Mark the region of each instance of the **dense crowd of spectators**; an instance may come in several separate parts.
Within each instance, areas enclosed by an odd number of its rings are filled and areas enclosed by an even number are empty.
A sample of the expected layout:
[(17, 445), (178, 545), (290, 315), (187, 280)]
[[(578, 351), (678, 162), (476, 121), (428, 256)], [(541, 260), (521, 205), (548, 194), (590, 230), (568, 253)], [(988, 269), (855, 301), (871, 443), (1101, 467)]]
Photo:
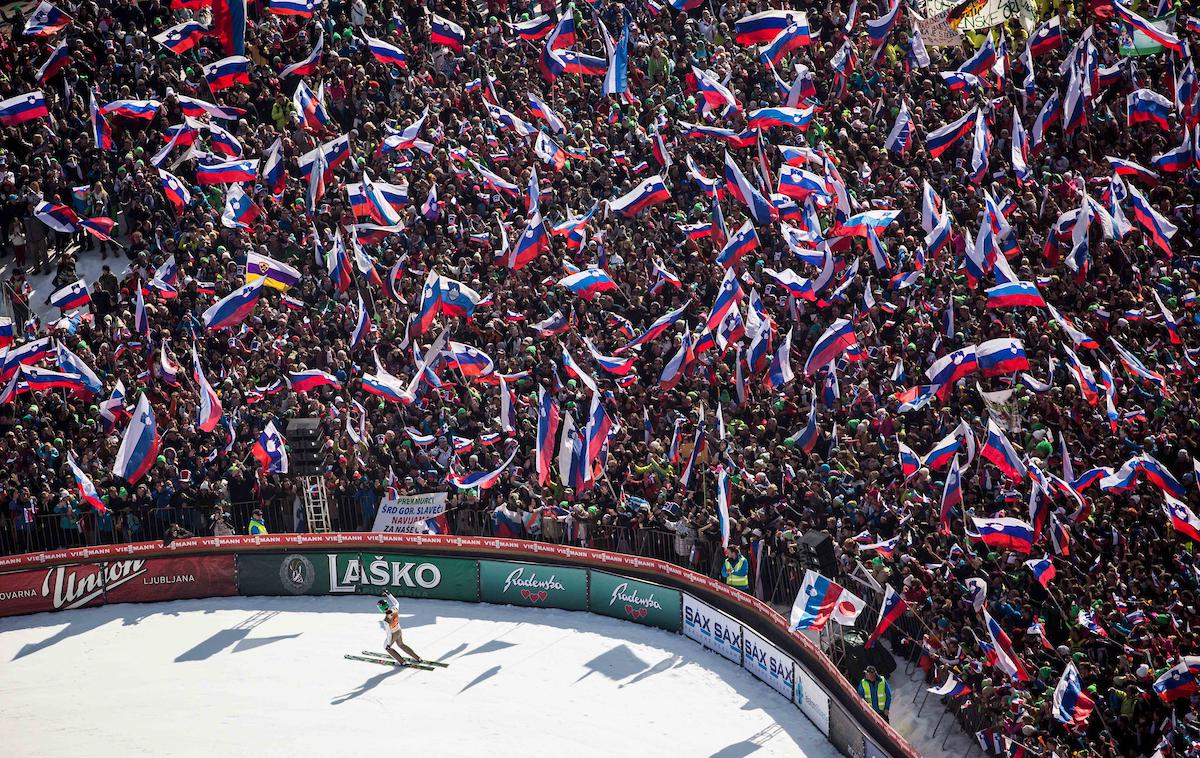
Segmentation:
[[(1139, 755), (1187, 753), (1198, 737), (1193, 693), (1167, 703), (1151, 684), (1184, 656), (1198, 654), (1195, 545), (1162, 514), (1163, 492), (1145, 474), (1127, 489), (1070, 477), (1148, 452), (1183, 484), (1186, 504), (1198, 503), (1193, 457), (1200, 445), (1192, 345), (1196, 338), (1200, 154), (1155, 181), (1125, 176), (1177, 230), (1168, 255), (1133, 214), (1123, 236), (1106, 235), (1098, 211), (1082, 260), (1070, 226), (1054, 228), (1088, 194), (1111, 213), (1109, 156), (1143, 164), (1185, 142), (1186, 106), (1177, 103), (1162, 124), (1126, 120), (1126, 95), (1144, 86), (1175, 100), (1184, 52), (1122, 58), (1112, 7), (1098, 2), (1040, 9), (1061, 15), (1064, 43), (1036, 57), (1032, 91), (1023, 55), (1027, 33), (1015, 22), (1003, 29), (1005, 58), (978, 86), (954, 92), (941, 77), (975, 55), (980, 34), (914, 58), (909, 4), (879, 50), (865, 32), (887, 5), (826, 2), (805, 7), (812, 37), (773, 69), (734, 36), (736, 20), (778, 3), (706, 3), (684, 13), (652, 0), (577, 2), (575, 50), (607, 58), (597, 19), (616, 37), (628, 27), (628, 95), (604, 96), (601, 76), (543, 76), (544, 43), (519, 39), (510, 25), (535, 18), (549, 2), (319, 2), (311, 19), (252, 4), (244, 37), (250, 82), (212, 91), (204, 67), (227, 55), (215, 37), (177, 55), (151, 37), (190, 18), (209, 23), (208, 3), (61, 3), (71, 22), (51, 36), (23, 36), (24, 16), (0, 40), (0, 100), (41, 88), (50, 116), (0, 128), (0, 247), (17, 345), (50, 333), (98, 374), (102, 392), (6, 392), (0, 410), (0, 532), (7, 544), (25, 548), (40, 518), (123, 540), (164, 533), (152, 513), (189, 506), (188, 531), (244, 530), (250, 508), (294, 497), (297, 480), (262, 470), (250, 451), (269, 421), (321, 418), (325, 477), (342, 524), (369, 530), (388, 487), (410, 494), (450, 489), (452, 509), (564, 540), (596, 523), (662, 529), (678, 535), (679, 557), (703, 566), (719, 545), (718, 471), (730, 477), (731, 542), (787, 555), (806, 532), (827, 531), (846, 573), (866, 571), (902, 592), (921, 628), (930, 683), (955, 675), (993, 728), (1041, 754)], [(759, 244), (737, 263), (745, 323), (769, 321), (768, 364), (748, 365), (753, 333), (692, 355), (682, 377), (669, 381), (683, 340), (698, 340), (725, 273), (712, 240), (683, 227), (712, 221), (712, 203), (687, 166), (719, 179), (727, 152), (753, 184), (778, 182), (785, 146), (803, 146), (833, 199), (813, 206), (820, 223), (796, 213), (756, 227)], [(253, 159), (280, 140), (288, 178), (277, 195), (261, 180), (240, 185), (255, 207), (239, 226), (225, 215), (228, 186), (192, 182), (214, 138), (205, 129), (154, 165), (175, 124), (220, 124)], [(979, 455), (992, 417), (1023, 460), (1067, 482), (1040, 492), (1052, 513), (1029, 555), (963, 536), (972, 516), (1030, 519), (1031, 478), (1015, 482)], [(384, 287), (353, 266), (346, 291), (313, 256), (358, 222), (346, 191), (365, 175), (408, 189), (398, 225), (363, 242)], [(599, 404), (614, 425), (587, 481), (564, 487), (556, 439), (547, 483), (537, 476), (539, 387), (582, 429)], [(1004, 336), (1023, 341), (1028, 371), (969, 377), (913, 410), (897, 398), (949, 352)], [(1055, 307), (987, 307), (993, 273), (978, 282), (961, 271), (986, 216), (984, 189), (1005, 214), (1008, 267)], [(1029, 131), (1052, 92), (1064, 100), (1079, 42), (1088, 66), (1117, 72), (1086, 92), (1085, 121), (1066, 136), (1063, 120), (1048, 128), (1021, 181), (1010, 162), (1014, 107)], [(285, 293), (266, 287), (247, 319), (230, 329), (206, 330), (200, 314), (242, 283), (248, 251), (294, 266), (303, 276)], [(363, 374), (392, 374), (405, 386), (440, 332), (489, 356), (495, 370), (480, 379), (436, 360), (410, 403), (365, 391)], [(816, 109), (805, 129), (774, 126), (741, 145), (688, 132), (687, 122), (743, 131), (749, 112), (782, 104), (796, 75), (793, 64), (807, 65), (814, 89), (799, 105)], [(141, 392), (151, 401), (161, 443), (154, 465), (135, 483), (111, 475), (126, 417)], [(578, 241), (560, 233), (526, 266), (505, 265), (530, 220), (525, 189), (536, 167), (542, 215), (551, 226), (600, 205)], [(900, 443), (922, 455), (958, 428), (964, 504), (941, 516), (946, 465), (904, 476)], [(925, 137), (977, 107), (986, 109), (993, 137), (988, 170), (972, 178), (972, 135), (932, 158)], [(559, 169), (536, 155), (533, 140), (485, 111), (490, 101), (541, 129), (526, 93), (535, 93), (567, 126), (552, 137), (570, 156)], [(431, 270), (482, 296), (471, 319), (442, 314), (424, 333), (413, 324)], [(1072, 660), (1096, 709), (1080, 728), (1055, 720), (1050, 694)], [(351, 145), (311, 207), (299, 157), (344, 133)], [(828, 326), (850, 318), (859, 345), (811, 377), (799, 368)], [(42, 201), (117, 221), (111, 237), (52, 230), (34, 213)], [(687, 306), (682, 318), (642, 347), (628, 377), (605, 371), (590, 353), (612, 356), (663, 314)], [(112, 149), (97, 149), (89, 102), (160, 100), (152, 119), (109, 113)], [(980, 609), (984, 601), (1032, 676), (1018, 682), (994, 666)], [(71, 319), (42, 300), (98, 257), (105, 267), (86, 281), (92, 300)], [(630, 219), (605, 205), (658, 171), (671, 195)], [(925, 258), (924, 187), (939, 195), (952, 226), (949, 246)], [(868, 208), (902, 212), (878, 232), (883, 262), (863, 231), (839, 235), (837, 224)], [(224, 410), (214, 431), (200, 430), (192, 347)], [(796, 297), (773, 272), (789, 269), (815, 281), (824, 250), (833, 256), (833, 279), (811, 297)], [(703, 115), (694, 66), (726, 85), (740, 109)], [(291, 96), (301, 79), (324, 95), (331, 123), (305, 126)], [(615, 285), (587, 299), (556, 283), (571, 271), (600, 267)], [(185, 118), (179, 95), (243, 109), (240, 119)], [(462, 52), (431, 42), (433, 12), (467, 30)], [(912, 143), (901, 152), (883, 146), (903, 106), (912, 119)], [(94, 481), (106, 512), (83, 503), (67, 455)], [(191, 202), (177, 209), (164, 193), (160, 167), (189, 184)], [(317, 368), (340, 384), (290, 392), (287, 377)], [(730, 235), (748, 218), (747, 207), (727, 191), (719, 204)], [(418, 148), (380, 149), (427, 110)], [(517, 451), (488, 489), (457, 489), (450, 479), (496, 469)], [(1124, 367), (1110, 337), (1164, 378), (1159, 386)], [(368, 50), (367, 34), (402, 49), (406, 66), (383, 63)], [(70, 61), (40, 85), (38, 68), (65, 39)], [(281, 69), (310, 55), (319, 36), (324, 49), (308, 75), (280, 78)], [(1044, 589), (1024, 561), (1045, 554), (1057, 570)], [(467, 157), (519, 188), (510, 194), (489, 186)], [(149, 285), (172, 256), (179, 274), (168, 287)], [(511, 433), (499, 421), (505, 390), (516, 405)], [(858, 64), (839, 73), (847, 27)], [(1200, 40), (1181, 14), (1174, 29), (1185, 44)], [(570, 321), (566, 330), (534, 329), (558, 312)], [(370, 319), (365, 337), (353, 343), (361, 301)], [(783, 235), (783, 223), (810, 233), (799, 247)], [(890, 557), (861, 547), (899, 537)], [(1064, 321), (1099, 345), (1079, 346)], [(26, 278), (55, 274), (36, 294)], [(135, 322), (139, 289), (149, 330)], [(564, 349), (589, 377), (564, 368)], [(125, 404), (107, 402), (120, 381)]]

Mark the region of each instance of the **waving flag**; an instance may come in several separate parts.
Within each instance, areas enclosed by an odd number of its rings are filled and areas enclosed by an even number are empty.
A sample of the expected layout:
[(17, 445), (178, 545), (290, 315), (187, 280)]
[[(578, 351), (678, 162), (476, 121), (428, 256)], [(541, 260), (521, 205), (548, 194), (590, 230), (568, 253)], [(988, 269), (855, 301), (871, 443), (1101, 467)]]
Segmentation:
[(477, 487), (482, 490), (486, 490), (495, 484), (503, 473), (519, 452), (519, 448), (514, 448), (512, 452), (504, 462), (497, 468), (491, 471), (473, 473), (463, 476), (452, 474), (448, 477), (448, 481), (460, 489), (471, 489)]
[(768, 200), (751, 184), (726, 150), (724, 160), (726, 186), (731, 195), (748, 208), (750, 216), (755, 224), (762, 225), (770, 224), (777, 217), (778, 213)]
[(1154, 91), (1146, 88), (1133, 90), (1127, 97), (1127, 125), (1131, 127), (1139, 123), (1152, 123), (1165, 130), (1170, 130), (1169, 117), (1173, 109), (1173, 105), (1171, 101)]
[(939, 533), (947, 535), (951, 533), (950, 528), (950, 514), (956, 508), (961, 507), (963, 500), (961, 481), (961, 475), (957, 455), (952, 460), (945, 480), (941, 502), (939, 522)]
[(210, 432), (214, 430), (220, 422), (223, 412), (222, 406), (219, 397), (209, 384), (204, 373), (194, 345), (192, 350), (193, 364), (193, 376), (196, 382), (200, 400), (198, 408), (197, 426), (203, 431)]
[(289, 463), (285, 439), (275, 426), (273, 421), (269, 421), (251, 449), (251, 453), (255, 459), (259, 461), (261, 469), (267, 473), (288, 473)]
[(1031, 53), (1034, 57), (1039, 57), (1061, 47), (1064, 39), (1061, 24), (1061, 17), (1056, 15), (1038, 26), (1029, 37), (1028, 44)]
[(1170, 521), (1172, 527), (1190, 541), (1200, 543), (1200, 520), (1186, 504), (1168, 494), (1164, 494), (1163, 509)]
[(974, 130), (978, 110), (973, 110), (958, 119), (928, 134), (927, 139), (927, 147), (930, 157), (936, 158), (962, 140), (966, 135)]
[(1019, 484), (1025, 480), (1028, 474), (1027, 468), (1001, 429), (990, 417), (987, 426), (987, 435), (985, 443), (980, 451), (980, 456), (991, 462), (1013, 481)]
[(245, 285), (234, 290), (208, 308), (202, 315), (202, 320), (207, 329), (216, 330), (235, 326), (243, 321), (253, 309), (260, 296), (264, 281), (261, 279)]
[(133, 484), (146, 474), (155, 463), (160, 443), (153, 411), (145, 395), (140, 393), (138, 401), (125, 431), (112, 468), (112, 475)]
[(549, 479), (551, 468), (551, 464), (554, 458), (554, 440), (559, 424), (559, 408), (552, 395), (539, 385), (538, 394), (537, 435), (537, 447), (535, 460), (539, 486), (544, 486)]
[(222, 50), (228, 55), (245, 55), (245, 30), (247, 13), (246, 0), (212, 0), (212, 26), (213, 34), (221, 43)]
[(932, 688), (927, 688), (927, 691), (939, 697), (947, 697), (956, 698), (970, 693), (972, 690), (968, 685), (958, 680), (951, 673), (943, 684)]
[(249, 71), (250, 59), (242, 55), (232, 55), (205, 66), (204, 73), (210, 89), (214, 92), (240, 84), (250, 84)]
[(407, 58), (405, 53), (398, 47), (384, 40), (375, 38), (361, 31), (362, 36), (367, 43), (369, 51), (379, 62), (401, 68), (407, 68)]
[(794, 22), (798, 22), (803, 18), (803, 24), (806, 29), (808, 25), (806, 15), (800, 11), (780, 10), (769, 10), (745, 16), (735, 22), (735, 39), (738, 45), (747, 46), (756, 44), (769, 43), (777, 37)]
[(1021, 341), (1013, 338), (999, 338), (980, 343), (976, 348), (976, 356), (978, 369), (986, 377), (998, 376), (1015, 373), (1029, 369), (1029, 364)]
[(887, 630), (893, 624), (908, 610), (908, 603), (889, 585), (885, 585), (884, 599), (880, 609), (880, 615), (875, 628), (865, 642), (865, 647), (870, 648)]
[(806, 377), (812, 378), (820, 369), (838, 358), (848, 349), (858, 344), (857, 336), (854, 331), (853, 324), (849, 319), (839, 318), (831, 324), (813, 346), (805, 363), (804, 370)]
[(434, 13), (430, 13), (429, 18), (431, 33), (430, 40), (432, 44), (445, 46), (457, 52), (462, 52), (464, 47), (465, 33), (463, 27)]
[(91, 506), (101, 513), (107, 513), (107, 508), (95, 487), (91, 479), (79, 466), (73, 454), (68, 451), (67, 462), (74, 478), (80, 495), (81, 502)]
[(982, 610), (985, 626), (993, 647), (993, 652), (996, 659), (994, 665), (1013, 679), (1019, 681), (1028, 681), (1030, 677), (1023, 664), (1014, 651), (1010, 638), (993, 618), (985, 607)]
[(16, 96), (0, 101), (0, 125), (7, 126), (17, 125), (23, 122), (50, 115), (42, 91), (34, 91), (25, 94)]
[(1031, 526), (1026, 522), (1011, 517), (987, 518), (971, 517), (977, 534), (971, 536), (980, 540), (990, 547), (1008, 549), (1027, 554), (1032, 550), (1033, 531)]
[(766, 45), (760, 50), (760, 58), (776, 66), (793, 50), (799, 47), (810, 45), (812, 41), (806, 13), (798, 11), (792, 11), (789, 23)]
[(311, 370), (304, 370), (290, 374), (288, 378), (288, 384), (292, 392), (303, 393), (325, 386), (331, 386), (336, 389), (340, 388), (341, 384), (336, 377), (324, 371), (315, 369)]
[(692, 66), (692, 74), (695, 79), (701, 101), (698, 107), (702, 115), (706, 115), (719, 109), (721, 117), (726, 117), (742, 108), (731, 91), (717, 79), (716, 75), (709, 71)]
[(42, 0), (27, 20), (23, 32), (24, 36), (50, 36), (56, 33), (71, 23), (71, 17), (47, 0)]
[(49, 296), (50, 304), (64, 311), (79, 308), (91, 302), (91, 298), (86, 284), (82, 278), (59, 289)]
[(280, 72), (279, 78), (282, 79), (295, 75), (302, 76), (308, 76), (315, 72), (319, 65), (323, 50), (324, 40), (324, 32), (322, 29), (319, 34), (316, 42), (312, 51), (305, 59), (287, 66)]
[(270, 0), (268, 11), (274, 15), (294, 16), (305, 18), (311, 18), (315, 11), (319, 0)]
[(866, 21), (871, 47), (882, 47), (896, 23), (901, 9), (901, 0), (893, 0), (887, 12), (881, 18)]
[(52, 78), (65, 68), (70, 61), (70, 49), (68, 41), (63, 39), (51, 52), (48, 58), (37, 71), (36, 77), (38, 86), (43, 86)]
[(642, 211), (671, 197), (661, 176), (656, 174), (644, 180), (627, 193), (611, 201), (609, 205), (611, 211), (627, 218), (632, 218)]
[(565, 277), (557, 283), (586, 300), (592, 300), (597, 295), (603, 292), (616, 289), (618, 287), (603, 269), (594, 268), (583, 270)]

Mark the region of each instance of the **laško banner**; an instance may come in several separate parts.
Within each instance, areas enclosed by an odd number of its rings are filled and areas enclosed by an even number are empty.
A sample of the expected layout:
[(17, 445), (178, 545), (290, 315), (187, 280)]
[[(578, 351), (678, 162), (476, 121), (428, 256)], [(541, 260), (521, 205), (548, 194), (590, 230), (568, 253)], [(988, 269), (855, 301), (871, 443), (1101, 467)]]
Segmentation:
[(75, 609), (119, 602), (147, 602), (237, 595), (234, 555), (200, 556), (119, 560), (95, 564), (66, 565), (0, 574), (0, 616)]

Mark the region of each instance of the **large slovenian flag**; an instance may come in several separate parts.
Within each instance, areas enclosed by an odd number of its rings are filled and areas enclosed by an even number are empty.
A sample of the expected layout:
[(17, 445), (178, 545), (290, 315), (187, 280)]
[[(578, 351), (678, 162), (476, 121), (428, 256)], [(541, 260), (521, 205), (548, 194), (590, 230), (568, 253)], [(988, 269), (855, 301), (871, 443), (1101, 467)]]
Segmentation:
[(433, 44), (445, 46), (457, 52), (463, 52), (465, 33), (463, 27), (432, 12), (429, 19), (431, 33), (430, 40)]
[(747, 129), (768, 129), (774, 127), (790, 127), (804, 130), (811, 120), (815, 109), (811, 108), (783, 107), (762, 107), (747, 114)]
[(206, 37), (209, 31), (207, 27), (195, 21), (186, 21), (170, 28), (153, 37), (154, 40), (175, 54), (181, 55), (192, 48)]
[(202, 320), (207, 329), (216, 330), (235, 326), (243, 321), (254, 308), (261, 294), (264, 280), (260, 279), (238, 288), (209, 307), (202, 315)]
[(51, 52), (47, 59), (38, 70), (36, 75), (38, 86), (45, 85), (47, 81), (61, 71), (70, 61), (70, 49), (68, 41), (63, 39)]
[(738, 45), (745, 46), (768, 43), (777, 38), (788, 26), (799, 18), (803, 18), (804, 26), (808, 27), (806, 14), (797, 11), (783, 10), (769, 10), (745, 16), (735, 22), (735, 39)]
[(1048, 53), (1062, 46), (1064, 39), (1061, 24), (1061, 17), (1057, 15), (1038, 26), (1029, 37), (1028, 44), (1031, 55), (1037, 57)]
[(1047, 307), (1047, 304), (1040, 292), (1036, 283), (1018, 280), (999, 284), (987, 289), (987, 308), (999, 308), (1027, 306), (1032, 307)]
[(977, 533), (973, 536), (991, 547), (1008, 549), (1027, 554), (1031, 552), (1034, 537), (1032, 527), (1026, 522), (1010, 517), (986, 518), (971, 517)]
[(398, 47), (384, 40), (375, 38), (362, 32), (364, 38), (371, 53), (379, 62), (401, 68), (407, 68), (407, 58), (405, 53)]
[(1183, 661), (1169, 669), (1153, 683), (1152, 688), (1165, 702), (1171, 702), (1177, 699), (1189, 697), (1200, 689), (1200, 682), (1197, 681), (1196, 672), (1186, 661)]
[(1140, 473), (1144, 474), (1146, 478), (1166, 493), (1176, 498), (1186, 497), (1186, 491), (1183, 486), (1164, 465), (1147, 452), (1143, 452), (1136, 460), (1136, 465)]
[(268, 473), (288, 473), (289, 463), (285, 439), (275, 426), (273, 421), (269, 421), (251, 449), (251, 454), (259, 461), (261, 469)]
[(101, 513), (107, 512), (106, 506), (95, 487), (91, 479), (78, 465), (73, 453), (68, 452), (67, 461), (69, 467), (75, 480), (82, 502), (92, 506)]
[(895, 25), (898, 18), (902, 3), (898, 0), (893, 0), (888, 11), (880, 18), (866, 21), (871, 47), (881, 47)]
[(202, 163), (197, 166), (196, 173), (196, 182), (201, 185), (224, 184), (231, 184), (256, 181), (259, 162), (256, 158), (252, 160), (236, 160), (221, 162)]
[(337, 389), (341, 389), (341, 384), (336, 377), (324, 371), (317, 369), (311, 369), (291, 373), (288, 378), (288, 383), (291, 391), (299, 393), (306, 392), (325, 386), (331, 386)]
[(47, 116), (49, 112), (43, 94), (39, 89), (31, 92), (16, 96), (0, 101), (0, 125), (7, 126), (13, 126), (30, 120)]
[(509, 25), (521, 39), (531, 42), (536, 42), (549, 34), (551, 30), (555, 28), (555, 21), (547, 15), (540, 15), (528, 20)]
[(1179, 229), (1156, 210), (1150, 202), (1136, 187), (1128, 185), (1128, 202), (1133, 211), (1135, 219), (1142, 227), (1148, 237), (1161, 249), (1168, 255), (1172, 254), (1170, 242)]
[(205, 66), (204, 74), (210, 88), (214, 92), (239, 84), (250, 84), (249, 71), (250, 59), (242, 55), (232, 55)]
[(799, 47), (810, 45), (812, 41), (807, 16), (804, 12), (794, 12), (794, 16), (789, 24), (784, 28), (766, 45), (760, 51), (760, 57), (772, 65), (777, 66), (789, 52)]
[(1127, 97), (1127, 125), (1131, 127), (1138, 123), (1152, 123), (1167, 131), (1170, 127), (1169, 117), (1174, 105), (1168, 99), (1148, 88), (1133, 90)]
[(144, 393), (139, 398), (123, 437), (112, 468), (112, 475), (133, 484), (146, 474), (154, 464), (157, 456), (160, 442), (152, 409)]
[(618, 287), (603, 269), (591, 268), (568, 275), (557, 283), (584, 299), (590, 301), (597, 295), (606, 291), (615, 289)]
[(876, 626), (865, 643), (865, 647), (870, 648), (886, 631), (892, 625), (908, 610), (908, 603), (889, 585), (885, 585), (884, 600), (880, 609), (880, 615)]
[(964, 139), (966, 135), (974, 130), (977, 110), (973, 110), (958, 119), (932, 132), (927, 135), (927, 147), (930, 157), (935, 158)]
[(270, 13), (277, 15), (294, 16), (305, 18), (311, 18), (316, 9), (317, 0), (270, 0), (268, 9)]
[(991, 616), (986, 607), (982, 609), (986, 628), (994, 649), (996, 667), (1003, 671), (1016, 681), (1028, 681), (1030, 677), (1021, 661), (1016, 655), (1009, 637), (995, 620)]
[(758, 248), (759, 244), (759, 239), (752, 222), (748, 219), (726, 242), (717, 257), (717, 263), (731, 272), (744, 255)]
[(836, 359), (849, 348), (858, 344), (858, 340), (851, 321), (845, 318), (839, 318), (831, 324), (813, 346), (804, 367), (805, 375), (810, 378), (816, 374), (820, 369)]
[(976, 348), (976, 358), (979, 371), (986, 377), (994, 377), (1029, 370), (1029, 365), (1022, 342), (1014, 338), (999, 338), (980, 343)]
[(50, 304), (64, 311), (81, 307), (92, 301), (86, 284), (82, 278), (67, 285), (56, 291), (49, 296)]
[(642, 211), (671, 197), (670, 193), (660, 175), (656, 174), (645, 179), (629, 192), (622, 196), (610, 201), (610, 210), (627, 218), (632, 218)]
[(975, 345), (970, 345), (939, 358), (926, 370), (926, 375), (930, 382), (938, 388), (937, 392), (940, 397), (944, 397), (956, 382), (978, 370), (977, 358)]

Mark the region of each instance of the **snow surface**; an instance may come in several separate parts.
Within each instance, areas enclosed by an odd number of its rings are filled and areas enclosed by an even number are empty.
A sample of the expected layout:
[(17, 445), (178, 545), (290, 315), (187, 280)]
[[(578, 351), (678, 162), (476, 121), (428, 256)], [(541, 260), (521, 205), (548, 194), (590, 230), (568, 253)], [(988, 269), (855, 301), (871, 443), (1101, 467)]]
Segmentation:
[(428, 600), (400, 601), (405, 641), (421, 655), (452, 664), (436, 671), (408, 670), (343, 659), (343, 654), (379, 649), (384, 635), (371, 597), (238, 598), (132, 604), (0, 619), (0, 728), (4, 756), (362, 756), (364, 750), (385, 750), (387, 755), (522, 757), (701, 756), (835, 756), (835, 750), (797, 708), (743, 670), (680, 635), (586, 613)]

